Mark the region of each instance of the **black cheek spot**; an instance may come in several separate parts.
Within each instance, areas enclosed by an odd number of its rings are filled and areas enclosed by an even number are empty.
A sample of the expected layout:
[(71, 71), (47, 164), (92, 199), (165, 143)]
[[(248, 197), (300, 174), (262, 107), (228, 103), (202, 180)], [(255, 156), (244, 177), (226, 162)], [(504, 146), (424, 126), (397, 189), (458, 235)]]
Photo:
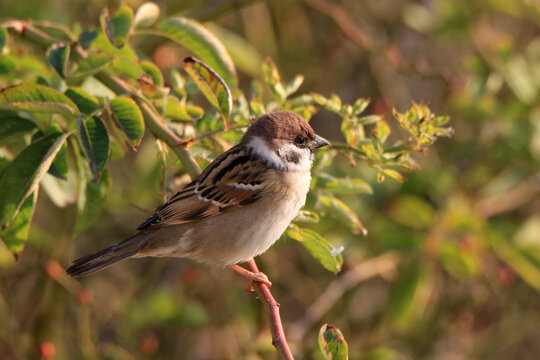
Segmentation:
[(300, 162), (300, 156), (298, 153), (291, 151), (285, 154), (285, 159), (288, 161), (286, 162), (297, 164)]

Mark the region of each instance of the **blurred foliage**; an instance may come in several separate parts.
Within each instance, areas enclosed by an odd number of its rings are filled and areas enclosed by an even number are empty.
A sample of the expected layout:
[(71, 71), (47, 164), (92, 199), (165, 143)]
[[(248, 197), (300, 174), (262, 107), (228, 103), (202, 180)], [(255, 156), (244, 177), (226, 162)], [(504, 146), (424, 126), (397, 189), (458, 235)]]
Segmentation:
[[(138, 145), (140, 126), (122, 127), (122, 119), (134, 119), (136, 110), (101, 73), (123, 80), (144, 118), (145, 127), (154, 134), (144, 110), (149, 108), (191, 146), (189, 150), (201, 167), (239, 139), (250, 117), (280, 108), (298, 111), (335, 146), (317, 155), (307, 207), (287, 233), (294, 240), (307, 239), (307, 252), (290, 240), (281, 241), (258, 260), (274, 284), (272, 289), (281, 306), (285, 329), (298, 358), (324, 359), (317, 340), (318, 329), (327, 321), (343, 331), (351, 359), (485, 358), (500, 359), (537, 359), (540, 353), (535, 330), (540, 317), (539, 167), (540, 151), (539, 71), (540, 8), (534, 1), (360, 1), (296, 0), (223, 2), (217, 1), (160, 1), (161, 16), (149, 7), (146, 15), (115, 15), (120, 5), (113, 2), (74, 3), (60, 0), (51, 3), (5, 0), (0, 5), (4, 27), (0, 27), (0, 88), (17, 83), (34, 84), (30, 95), (47, 101), (24, 100), (16, 109), (5, 106), (21, 92), (1, 96), (0, 170), (18, 173), (10, 163), (26, 150), (41, 154), (40, 145), (58, 152), (47, 174), (39, 166), (28, 176), (41, 177), (39, 194), (12, 190), (1, 194), (2, 220), (12, 213), (4, 208), (4, 195), (18, 204), (18, 214), (1, 238), (10, 237), (10, 249), (0, 248), (0, 354), (7, 359), (44, 357), (54, 349), (58, 358), (115, 358), (272, 359), (276, 356), (259, 303), (242, 292), (242, 282), (232, 274), (180, 260), (153, 259), (129, 261), (81, 282), (65, 277), (59, 264), (127, 237), (167, 194), (187, 182), (186, 168), (167, 152), (165, 144), (146, 135)], [(230, 115), (199, 89), (200, 85), (175, 70), (184, 67), (182, 59), (193, 54), (226, 81), (234, 101)], [(390, 253), (398, 271), (358, 274), (359, 264)], [(446, 135), (446, 117), (432, 116), (426, 106), (410, 104), (413, 100), (452, 117), (453, 138), (426, 149), (435, 135)], [(109, 153), (90, 153), (84, 146), (104, 127), (109, 135)], [(361, 279), (349, 282), (343, 295), (328, 302), (325, 313), (315, 316), (317, 301), (348, 279)], [(193, 18), (205, 23), (205, 31), (190, 37), (173, 29), (198, 27)], [(99, 16), (111, 38), (127, 44), (119, 50), (97, 29)], [(218, 38), (213, 46), (195, 47), (209, 31)], [(23, 33), (10, 18), (30, 19)], [(203, 54), (206, 48), (214, 55), (225, 49), (230, 58)], [(324, 268), (336, 269), (338, 263), (342, 269), (337, 278)], [(122, 18), (136, 29), (126, 34)], [(15, 263), (10, 251), (18, 252), (27, 244)], [(44, 34), (53, 41), (40, 42), (36, 34)], [(185, 15), (182, 21), (166, 19), (179, 14)], [(141, 2), (127, 1), (136, 10)], [(229, 130), (223, 133), (225, 113)], [(57, 134), (70, 134), (66, 141)]]

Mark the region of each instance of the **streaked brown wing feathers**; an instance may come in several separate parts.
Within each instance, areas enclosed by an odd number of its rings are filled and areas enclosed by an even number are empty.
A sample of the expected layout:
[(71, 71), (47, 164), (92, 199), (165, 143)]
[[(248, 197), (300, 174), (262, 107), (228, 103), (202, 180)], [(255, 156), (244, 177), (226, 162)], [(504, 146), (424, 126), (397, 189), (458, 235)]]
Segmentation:
[(246, 152), (242, 146), (238, 145), (223, 154), (210, 164), (198, 178), (173, 196), (157, 210), (155, 214), (141, 225), (138, 229), (143, 230), (153, 226), (178, 225), (214, 216), (225, 211), (229, 211), (240, 206), (247, 206), (256, 202), (259, 198), (266, 185), (264, 181), (265, 173), (268, 169), (264, 164)]

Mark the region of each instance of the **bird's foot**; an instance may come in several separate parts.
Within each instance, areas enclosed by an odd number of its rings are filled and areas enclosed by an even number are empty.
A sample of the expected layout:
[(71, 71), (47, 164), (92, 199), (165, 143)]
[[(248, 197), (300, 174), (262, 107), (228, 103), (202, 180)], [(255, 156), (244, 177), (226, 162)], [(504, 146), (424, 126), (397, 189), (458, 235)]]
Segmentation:
[(230, 265), (229, 268), (235, 271), (241, 275), (248, 279), (248, 283), (246, 287), (246, 290), (251, 292), (255, 290), (253, 290), (252, 282), (258, 282), (263, 283), (270, 288), (272, 284), (264, 273), (260, 272), (252, 272), (236, 264), (234, 265)]

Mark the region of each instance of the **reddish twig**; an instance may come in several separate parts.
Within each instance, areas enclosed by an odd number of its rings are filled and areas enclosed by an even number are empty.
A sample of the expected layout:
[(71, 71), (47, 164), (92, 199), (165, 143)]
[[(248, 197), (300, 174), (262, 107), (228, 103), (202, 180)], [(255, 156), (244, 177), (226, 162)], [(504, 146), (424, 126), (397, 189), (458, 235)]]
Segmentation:
[[(265, 303), (268, 313), (273, 340), (272, 343), (276, 348), (282, 358), (288, 360), (295, 360), (288, 345), (285, 335), (279, 311), (280, 304), (276, 302), (270, 290), (266, 284), (258, 282), (255, 282), (255, 288), (261, 300)], [(259, 273), (259, 270), (253, 258), (248, 263), (252, 272)]]

